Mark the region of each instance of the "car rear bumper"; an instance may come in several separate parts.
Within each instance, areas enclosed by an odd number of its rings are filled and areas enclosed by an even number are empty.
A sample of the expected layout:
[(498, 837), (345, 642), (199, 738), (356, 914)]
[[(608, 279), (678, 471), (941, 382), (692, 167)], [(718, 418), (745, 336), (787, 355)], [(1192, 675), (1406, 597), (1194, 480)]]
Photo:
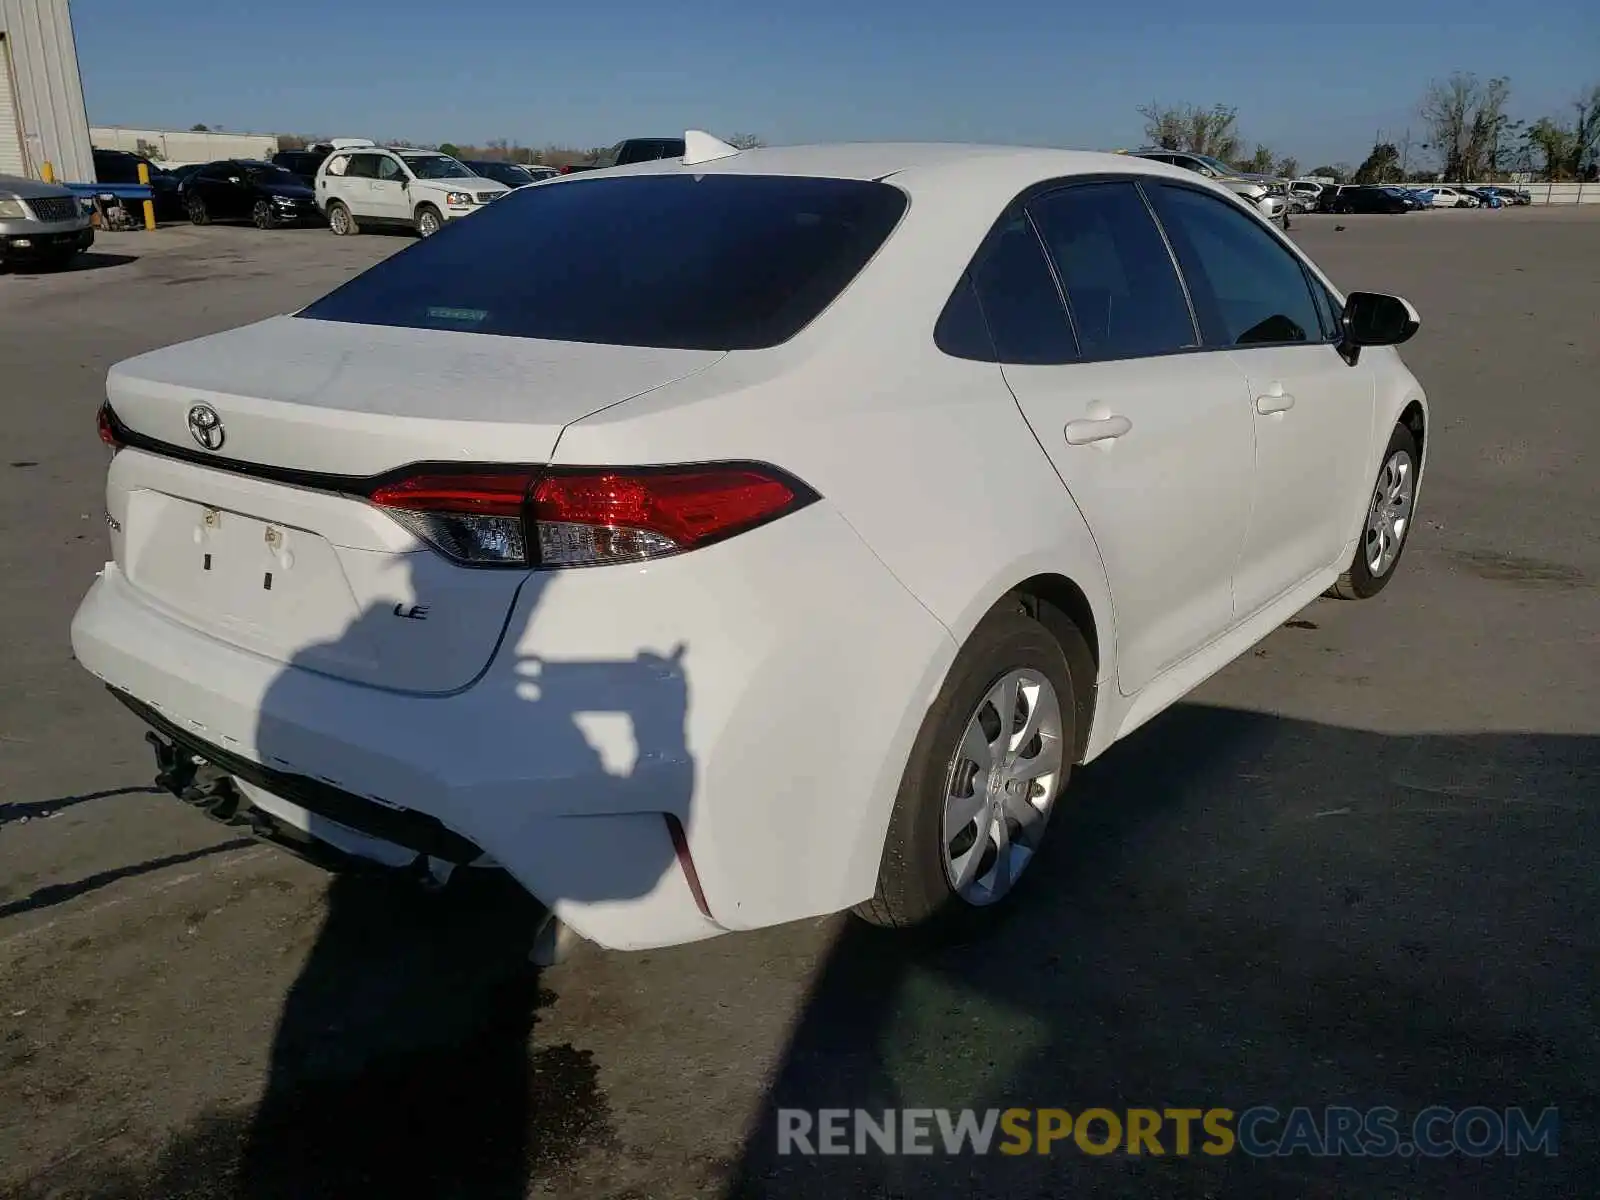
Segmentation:
[[(343, 826), (422, 851), (412, 830), (431, 830), (449, 840), (481, 849), (583, 936), (615, 950), (667, 945), (839, 910), (871, 895), (896, 788), (916, 731), (956, 649), (946, 630), (904, 590), (838, 515), (820, 503), (727, 542), (646, 566), (576, 570), (529, 577), (496, 657), (476, 683), (450, 696), (407, 696), (268, 661), (182, 624), (155, 606), (109, 563), (73, 619), (72, 640), (80, 663), (148, 711), (144, 718), (256, 788)], [(363, 823), (362, 812), (385, 814), (390, 832)], [(342, 817), (324, 804), (330, 794), (353, 802)]]

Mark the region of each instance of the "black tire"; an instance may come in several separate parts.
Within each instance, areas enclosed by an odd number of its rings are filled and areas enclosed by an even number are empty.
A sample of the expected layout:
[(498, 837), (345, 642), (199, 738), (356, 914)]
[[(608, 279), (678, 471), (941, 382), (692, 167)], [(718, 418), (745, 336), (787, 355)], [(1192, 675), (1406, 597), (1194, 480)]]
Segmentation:
[(211, 216), (202, 197), (197, 194), (191, 193), (186, 200), (186, 208), (190, 221), (195, 225), (208, 225), (211, 221)]
[[(1089, 693), (1075, 690), (1072, 662), (1092, 676), (1092, 659), (1082, 635), (1064, 615), (1042, 606), (1038, 617), (1031, 616), (1020, 597), (1010, 597), (981, 621), (957, 656), (941, 690), (924, 719), (903, 776), (886, 837), (875, 896), (854, 909), (856, 915), (871, 925), (899, 929), (920, 928), (940, 933), (973, 922), (987, 922), (1011, 903), (1021, 879), (995, 903), (979, 906), (965, 900), (956, 891), (945, 869), (944, 812), (953, 759), (968, 723), (995, 681), (1017, 668), (1038, 672), (1054, 686), (1060, 706), (1062, 757), (1055, 798), (1057, 802), (1078, 757), (1078, 698)], [(1081, 687), (1092, 688), (1092, 680), (1084, 679)]]
[(1369, 532), (1367, 520), (1363, 518), (1362, 534), (1350, 563), (1326, 595), (1345, 600), (1364, 600), (1375, 596), (1384, 589), (1397, 571), (1416, 521), (1415, 500), (1416, 489), (1420, 482), (1420, 453), (1414, 436), (1404, 425), (1397, 425), (1383, 453), (1371, 492), (1376, 493), (1387, 465), (1396, 454), (1405, 454), (1409, 460), (1412, 482), (1412, 503), (1398, 550), (1393, 559), (1381, 574), (1374, 576), (1367, 560), (1367, 547)]
[(428, 203), (418, 206), (415, 216), (415, 229), (419, 237), (425, 238), (433, 235), (443, 229), (444, 219), (438, 209)]
[(252, 208), (252, 222), (259, 230), (268, 231), (278, 226), (277, 214), (269, 200), (261, 199), (256, 201)]
[(331, 201), (325, 206), (330, 230), (337, 236), (352, 236), (360, 233), (360, 228), (350, 210), (340, 201)]

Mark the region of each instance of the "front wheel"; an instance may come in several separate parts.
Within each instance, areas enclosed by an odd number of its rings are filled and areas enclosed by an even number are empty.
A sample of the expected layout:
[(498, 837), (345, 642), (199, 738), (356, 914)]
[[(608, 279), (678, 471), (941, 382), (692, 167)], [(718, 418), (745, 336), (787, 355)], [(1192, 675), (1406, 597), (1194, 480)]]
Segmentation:
[(1020, 876), (1039, 851), (1054, 805), (1066, 782), (1077, 744), (1074, 681), (1062, 635), (1085, 648), (1073, 661), (1090, 661), (1082, 637), (1065, 618), (1052, 613), (1049, 625), (1027, 613), (1019, 599), (988, 614), (968, 639), (923, 722), (901, 782), (886, 838), (875, 896), (854, 911), (870, 924), (898, 928), (921, 926), (985, 914), (1010, 896)]
[(431, 206), (424, 206), (419, 209), (416, 218), (416, 227), (418, 235), (424, 238), (430, 237), (442, 228), (443, 220), (439, 212)]
[(332, 202), (327, 207), (326, 214), (331, 232), (338, 236), (351, 236), (359, 232), (359, 227), (347, 207), (339, 202)]
[(186, 206), (188, 215), (193, 225), (205, 225), (210, 223), (211, 218), (203, 198), (196, 194), (190, 194), (187, 199)]
[(1397, 425), (1387, 446), (1369, 501), (1361, 537), (1352, 560), (1328, 594), (1341, 599), (1359, 600), (1374, 597), (1388, 584), (1398, 565), (1414, 521), (1414, 506), (1420, 466), (1420, 452), (1415, 438), (1405, 426)]
[(252, 209), (252, 223), (260, 230), (271, 230), (277, 226), (277, 215), (270, 202), (263, 199), (256, 202)]

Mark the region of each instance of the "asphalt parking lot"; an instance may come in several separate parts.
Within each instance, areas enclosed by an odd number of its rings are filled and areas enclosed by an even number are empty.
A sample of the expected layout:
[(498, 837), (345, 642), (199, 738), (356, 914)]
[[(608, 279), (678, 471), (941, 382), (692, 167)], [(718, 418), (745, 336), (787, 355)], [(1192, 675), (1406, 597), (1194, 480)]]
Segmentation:
[[(373, 882), (341, 880), (229, 833), (147, 787), (153, 768), (138, 725), (71, 660), (67, 622), (105, 555), (101, 448), (93, 420), (107, 366), (126, 355), (297, 307), (408, 240), (217, 227), (105, 236), (78, 269), (58, 276), (0, 275), (0, 597), (0, 1196), (47, 1197), (597, 1196), (1545, 1196), (1590, 1194), (1600, 1157), (1600, 484), (1593, 467), (1600, 440), (1600, 209), (1522, 210), (1299, 219), (1294, 234), (1344, 287), (1399, 292), (1417, 304), (1425, 326), (1404, 352), (1432, 399), (1431, 457), (1414, 536), (1395, 584), (1366, 605), (1319, 600), (1250, 654), (1078, 776), (1022, 905), (988, 942), (928, 952), (836, 918), (637, 956), (591, 950), (537, 975), (523, 966), (525, 908), (487, 889), (442, 903)], [(1091, 1157), (1072, 1149), (1014, 1159), (777, 1156), (774, 1108), (1245, 1107), (1560, 1108), (1556, 1158)]]

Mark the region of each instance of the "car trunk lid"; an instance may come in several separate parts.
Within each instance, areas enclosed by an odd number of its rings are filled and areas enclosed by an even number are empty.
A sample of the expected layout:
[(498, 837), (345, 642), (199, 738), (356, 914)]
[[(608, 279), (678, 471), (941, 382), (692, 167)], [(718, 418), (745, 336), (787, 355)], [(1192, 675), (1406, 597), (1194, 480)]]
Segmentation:
[(705, 368), (721, 353), (559, 343), (277, 318), (136, 358), (112, 368), (107, 400), (132, 446), (113, 457), (106, 507), (116, 563), (130, 583), (171, 618), (265, 658), (361, 683), (414, 693), (447, 693), (470, 684), (493, 656), (526, 571), (464, 567), (441, 556), (364, 498), (368, 480), (418, 462), (539, 464), (548, 461), (565, 424)]

